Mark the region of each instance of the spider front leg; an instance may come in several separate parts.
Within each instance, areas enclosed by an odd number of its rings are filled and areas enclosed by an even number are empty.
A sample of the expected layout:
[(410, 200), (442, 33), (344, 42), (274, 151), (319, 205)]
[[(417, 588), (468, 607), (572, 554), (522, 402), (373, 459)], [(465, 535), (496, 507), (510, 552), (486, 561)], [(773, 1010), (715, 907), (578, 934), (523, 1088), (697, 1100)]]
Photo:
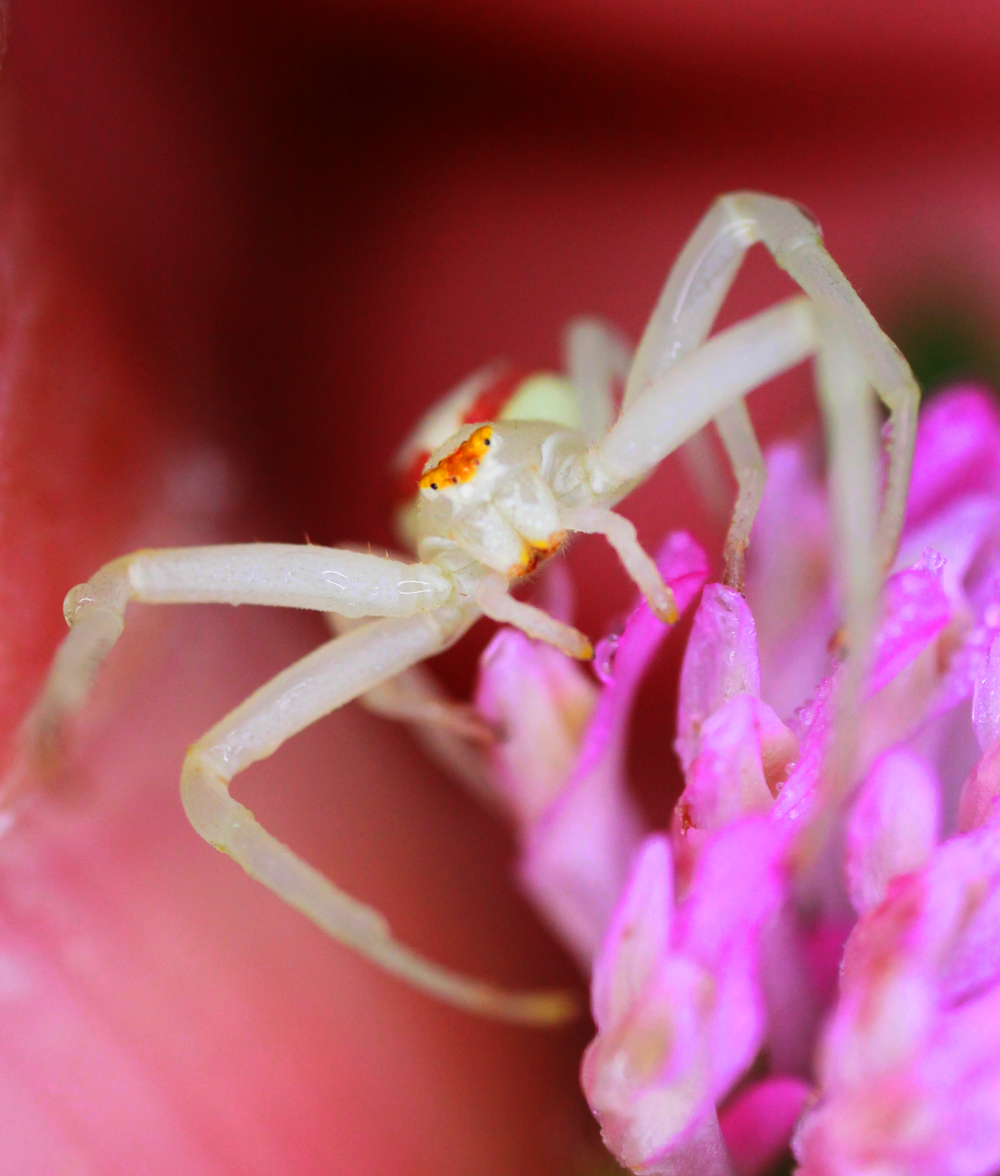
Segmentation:
[(109, 563), (67, 595), (63, 608), (70, 630), (56, 654), (42, 693), (24, 724), (25, 753), (44, 772), (57, 756), (66, 718), (84, 703), (100, 664), (122, 634), (127, 602), (256, 604), (338, 611), (348, 617), (390, 615), (405, 616), (437, 607), (452, 598), (454, 584), (438, 567), (379, 558), (355, 552), (321, 547), (275, 544), (253, 544), (138, 552)]
[[(878, 534), (879, 561), (884, 572), (893, 562), (903, 519), (915, 436), (919, 389), (904, 358), (884, 333), (823, 246), (818, 225), (797, 206), (787, 201), (753, 192), (736, 192), (719, 198), (697, 227), (674, 266), (640, 344), (627, 384), (623, 408), (630, 406), (677, 363), (704, 343), (748, 249), (759, 241), (811, 298), (819, 311), (841, 322), (846, 337), (861, 360), (866, 378), (890, 412), (889, 464)], [(739, 427), (744, 440), (736, 447), (751, 459), (746, 471), (756, 462), (747, 422)], [(735, 517), (727, 546), (733, 547), (743, 529), (749, 535), (749, 524)], [(731, 459), (735, 452), (726, 432), (732, 435), (733, 422), (717, 422)], [(734, 461), (742, 498), (746, 476), (742, 477), (739, 454)]]
[(571, 997), (559, 992), (510, 993), (437, 965), (392, 938), (387, 922), (378, 912), (347, 895), (259, 825), (248, 810), (230, 795), (228, 786), (238, 772), (275, 751), (290, 736), (389, 677), (440, 651), (460, 635), (479, 614), (467, 605), (418, 616), (375, 621), (327, 643), (273, 679), (207, 733), (188, 752), (181, 778), (182, 803), (193, 826), (208, 842), (235, 859), (251, 875), (338, 940), (405, 981), (449, 1003), (486, 1015), (533, 1024), (561, 1022), (575, 1011)]
[[(449, 696), (429, 670), (419, 665), (415, 665), (359, 696), (357, 702), (373, 713), (405, 724), (433, 761), (443, 766), (469, 790), (478, 801), (491, 811), (505, 816), (505, 805), (497, 789), (484, 752), (485, 746), (495, 740), (496, 734), (472, 704), (460, 702)], [(365, 622), (347, 620), (335, 614), (328, 614), (326, 619), (333, 633), (339, 635), (349, 632)]]
[(728, 411), (754, 388), (811, 356), (819, 344), (817, 319), (809, 298), (795, 297), (722, 332), (672, 366), (626, 408), (603, 440), (592, 447), (583, 460), (584, 477), (575, 495), (582, 504), (587, 500), (613, 505), (649, 473), (665, 457), (713, 419)]
[[(819, 337), (816, 316), (810, 301), (799, 296), (723, 332), (673, 366), (639, 397), (634, 398), (604, 439), (592, 447), (569, 478), (563, 513), (573, 528), (571, 504), (578, 510), (613, 505), (670, 453), (715, 418), (740, 476), (740, 492), (726, 547), (727, 578), (737, 586), (741, 582), (743, 553), (764, 485), (763, 460), (742, 398), (753, 388), (809, 357), (817, 349)], [(618, 548), (626, 567), (634, 562), (633, 576), (657, 612), (657, 599), (642, 577), (653, 574), (640, 563), (644, 560), (656, 570), (637, 543), (629, 556), (625, 547)], [(619, 519), (611, 511), (604, 512), (608, 519)]]
[(112, 562), (67, 596), (66, 612), (71, 628), (25, 730), (29, 741), (44, 741), (60, 728), (68, 713), (81, 704), (98, 666), (123, 630), (125, 607), (131, 599), (154, 603), (206, 602), (267, 604), (338, 612), (349, 617), (384, 616), (320, 647), (263, 687), (190, 749), (181, 775), (183, 806), (196, 830), (212, 844), (236, 859), (251, 874), (333, 936), (397, 975), (451, 1003), (487, 1014), (532, 1023), (553, 1023), (573, 1013), (572, 999), (563, 993), (509, 993), (439, 967), (393, 940), (383, 916), (343, 893), (258, 825), (249, 812), (228, 794), (228, 784), (239, 770), (266, 756), (304, 726), (448, 646), (476, 620), (480, 611), (470, 602), (456, 604), (456, 584), (440, 568), (349, 551), (308, 546), (255, 544), (142, 552)]

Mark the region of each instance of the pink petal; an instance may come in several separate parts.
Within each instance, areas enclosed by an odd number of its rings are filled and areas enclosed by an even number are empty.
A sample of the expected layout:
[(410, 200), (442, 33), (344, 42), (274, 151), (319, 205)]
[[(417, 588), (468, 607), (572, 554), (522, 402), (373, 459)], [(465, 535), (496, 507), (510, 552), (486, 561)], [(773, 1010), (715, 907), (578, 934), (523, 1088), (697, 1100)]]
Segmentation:
[(619, 765), (600, 765), (584, 779), (574, 779), (571, 792), (553, 805), (551, 810), (525, 833), (518, 871), (520, 882), (554, 932), (574, 955), (584, 972), (588, 971), (622, 888), (636, 848), (644, 831), (643, 822), (626, 792)]
[(732, 1167), (721, 1131), (717, 1114), (714, 1107), (706, 1107), (705, 1112), (697, 1118), (671, 1142), (670, 1146), (649, 1165), (642, 1170), (645, 1176), (690, 1176), (694, 1171), (701, 1176), (732, 1176)]
[(989, 646), (974, 687), (972, 714), (973, 722), (980, 748), (985, 751), (1000, 740), (1000, 635), (997, 635)]
[(763, 924), (777, 912), (786, 895), (783, 859), (786, 844), (784, 831), (771, 821), (745, 820), (729, 826), (709, 839), (699, 857), (687, 896), (678, 909), (673, 938), (675, 949), (704, 966), (717, 985), (712, 1031), (712, 1059), (713, 1091), (717, 1098), (725, 1094), (752, 1061), (763, 1040), (766, 1025), (764, 997), (759, 974), (760, 937)]
[(825, 488), (819, 479), (817, 459), (799, 442), (781, 442), (767, 450), (767, 483), (747, 554), (747, 599), (756, 622), (761, 671), (762, 694), (784, 718), (812, 694), (818, 681), (830, 672), (829, 643), (838, 623), (830, 573), (830, 533)]
[(669, 842), (659, 834), (645, 841), (594, 966), (592, 1002), (599, 1033), (584, 1055), (581, 1077), (586, 1096), (601, 1125), (606, 1144), (619, 1160), (639, 1173), (681, 1173), (695, 1164), (722, 1176), (729, 1171), (710, 1086), (714, 986), (711, 976), (693, 961), (667, 951), (672, 914), (672, 867)]
[(760, 736), (753, 698), (740, 694), (706, 718), (700, 729), (700, 748), (687, 773), (687, 784), (677, 808), (682, 820), (682, 829), (691, 826), (703, 831), (718, 829), (744, 815), (765, 812), (772, 806), (773, 798), (765, 780), (761, 758)]
[(944, 1176), (990, 1176), (1000, 1164), (1000, 990), (995, 989), (986, 996), (941, 1016), (930, 1032), (925, 1047), (902, 1066), (882, 1072), (860, 1073), (854, 1083), (832, 1089), (823, 1103), (804, 1117), (794, 1142), (802, 1176), (883, 1172)]
[(659, 970), (666, 957), (673, 914), (673, 866), (669, 844), (664, 836), (655, 834), (646, 838), (638, 854), (599, 954), (595, 959), (591, 996), (594, 1020), (599, 1029), (609, 1029), (626, 1014)]
[(710, 1087), (710, 1021), (714, 986), (711, 977), (693, 962), (673, 955), (625, 1015), (599, 1034), (585, 1052), (581, 1070), (582, 1085), (591, 1107), (600, 1122), (605, 1143), (621, 1163), (640, 1173), (682, 1173), (696, 1160), (707, 1163), (707, 1171), (723, 1174), (729, 1170)]
[(932, 512), (944, 509), (959, 497), (977, 493), (1000, 494), (1000, 417), (992, 396), (984, 389), (970, 385), (949, 390), (931, 401), (920, 415), (908, 502), (907, 527), (912, 526), (927, 518)]
[(860, 913), (883, 901), (890, 881), (897, 876), (919, 869), (927, 862), (936, 845), (939, 816), (939, 790), (936, 775), (928, 764), (907, 750), (899, 748), (883, 754), (874, 764), (861, 787), (849, 817), (846, 836), (846, 874), (851, 901)]
[(673, 938), (676, 946), (691, 954), (715, 972), (738, 937), (754, 934), (784, 895), (784, 854), (787, 844), (785, 831), (769, 820), (757, 818), (738, 822), (716, 833), (707, 843), (699, 859), (687, 893), (680, 905)]
[(885, 900), (862, 917), (851, 937), (844, 960), (842, 995), (824, 1042), (820, 1067), (825, 1100), (804, 1118), (795, 1146), (804, 1173), (892, 1171), (987, 1176), (1000, 1164), (1000, 845), (993, 830), (983, 829), (942, 844), (922, 872), (898, 878), (889, 884)]
[[(942, 582), (946, 592), (955, 604), (964, 600), (966, 587), (974, 590), (979, 577), (978, 565), (984, 548), (996, 541), (1000, 516), (1000, 496), (980, 495), (958, 498), (944, 510), (934, 513), (919, 525), (904, 531), (895, 567), (900, 569), (915, 563), (928, 547), (938, 552), (946, 559)], [(973, 582), (965, 585), (968, 576)]]
[(958, 829), (960, 833), (965, 833), (996, 822), (1000, 817), (1000, 741), (984, 752), (963, 785), (958, 802)]
[[(625, 739), (635, 693), (652, 656), (670, 628), (656, 618), (643, 600), (632, 612), (618, 641), (608, 677), (583, 736), (577, 762), (555, 801), (526, 832), (520, 872), (525, 887), (582, 964), (588, 967), (599, 945), (625, 881), (643, 827), (624, 786)], [(680, 610), (685, 609), (703, 585), (708, 565), (703, 550), (685, 533), (669, 535), (656, 560), (666, 582), (672, 587)]]
[(964, 783), (958, 802), (958, 829), (963, 833), (992, 822), (1000, 815), (1000, 634), (994, 638), (980, 658), (976, 668), (972, 710), (973, 725), (983, 754)]
[(957, 1002), (1000, 982), (1000, 842), (993, 827), (986, 826), (963, 836), (952, 838), (940, 847), (927, 871), (928, 895), (922, 942), (937, 966), (942, 1000)]
[(519, 826), (526, 827), (536, 820), (560, 793), (576, 761), (583, 732), (597, 702), (598, 691), (589, 675), (573, 660), (547, 644), (531, 640), (517, 629), (501, 627), (480, 658), (479, 678), (475, 698), (477, 709), (500, 731), (500, 737), (489, 749), (489, 760), (495, 784), (508, 803)]
[[(645, 601), (640, 601), (628, 618), (621, 636), (614, 642), (613, 657), (607, 684), (585, 738), (577, 768), (577, 773), (585, 773), (607, 754), (609, 744), (619, 744), (630, 713), (635, 691), (652, 656), (669, 629), (653, 615)], [(703, 549), (685, 532), (676, 532), (669, 536), (660, 549), (656, 562), (665, 581), (673, 590), (679, 612), (683, 613), (702, 588), (708, 573), (708, 561)], [(602, 651), (600, 644), (594, 661)]]
[(678, 736), (674, 745), (686, 772), (699, 751), (701, 725), (735, 695), (748, 694), (756, 699), (760, 698), (760, 663), (756, 654), (756, 627), (744, 597), (721, 584), (708, 584), (698, 606), (680, 673), (680, 692), (678, 702)]
[(720, 584), (711, 584), (705, 588), (695, 618), (681, 670), (678, 709), (678, 733), (675, 747), (686, 772), (699, 751), (701, 724), (738, 693), (760, 697), (760, 673), (754, 620), (744, 599), (739, 593)]
[(951, 604), (942, 584), (940, 557), (928, 552), (922, 563), (890, 576), (883, 589), (881, 617), (876, 636), (868, 693), (875, 694), (881, 690), (907, 666), (947, 624), (951, 617)]
[(763, 1003), (757, 978), (758, 938), (761, 925), (784, 897), (781, 857), (785, 839), (779, 826), (760, 820), (739, 822), (711, 838), (699, 860), (687, 899), (682, 903), (671, 935), (670, 845), (662, 836), (647, 838), (594, 969), (593, 1004), (599, 1031), (585, 1057), (582, 1075), (587, 1098), (600, 1121), (606, 1142), (618, 1159), (639, 1172), (686, 1172), (695, 1161), (713, 1164), (712, 1170), (727, 1171), (714, 1105), (751, 1062), (763, 1038)]
[(761, 1176), (774, 1166), (789, 1146), (793, 1131), (812, 1089), (807, 1083), (798, 1078), (779, 1076), (754, 1083), (734, 1096), (720, 1113), (721, 1130), (737, 1176)]
[(798, 761), (791, 769), (786, 782), (779, 794), (771, 811), (771, 818), (780, 823), (799, 826), (808, 816), (814, 803), (820, 774), (828, 740), (832, 729), (834, 695), (838, 678), (835, 674), (821, 683), (814, 698), (799, 709), (794, 716), (793, 727), (799, 734), (801, 749)]
[(673, 910), (672, 863), (669, 842), (661, 835), (651, 835), (643, 842), (599, 953), (594, 962), (592, 986), (592, 1006), (595, 1022), (600, 1030), (608, 1029), (625, 1015), (660, 969), (667, 953)]
[(836, 992), (843, 949), (850, 927), (841, 927), (831, 919), (802, 918), (793, 901), (786, 901), (760, 929), (760, 984), (767, 1016), (765, 1048), (773, 1072), (804, 1075), (811, 1073), (816, 1042), (821, 1022)]
[(682, 833), (691, 827), (703, 831), (715, 830), (742, 817), (768, 811), (789, 764), (798, 753), (798, 742), (769, 707), (758, 699), (742, 694), (731, 699), (701, 725), (699, 753), (688, 768), (686, 788), (676, 808)]

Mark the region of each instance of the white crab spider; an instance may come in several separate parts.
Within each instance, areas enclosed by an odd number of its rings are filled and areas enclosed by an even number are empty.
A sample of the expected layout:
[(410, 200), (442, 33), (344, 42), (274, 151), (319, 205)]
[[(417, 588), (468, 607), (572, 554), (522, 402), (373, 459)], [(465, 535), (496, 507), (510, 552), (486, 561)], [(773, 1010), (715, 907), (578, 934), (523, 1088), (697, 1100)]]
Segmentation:
[[(742, 398), (753, 388), (814, 354), (828, 435), (831, 489), (842, 557), (845, 630), (849, 649), (863, 649), (882, 572), (892, 560), (901, 523), (913, 446), (918, 390), (909, 369), (822, 246), (817, 225), (793, 204), (771, 197), (741, 192), (719, 198), (702, 221), (674, 266), (633, 361), (615, 335), (592, 321), (578, 322), (568, 335), (568, 382), (544, 377), (510, 388), (495, 412), (477, 418), (473, 406), (498, 378), (489, 372), (466, 383), (423, 421), (402, 457), (404, 466), (419, 456), (420, 492), (401, 517), (420, 562), (312, 546), (257, 544), (139, 552), (113, 561), (67, 595), (65, 611), (70, 628), (26, 729), (36, 746), (47, 741), (86, 696), (96, 669), (121, 634), (128, 601), (245, 603), (314, 609), (348, 619), (382, 618), (340, 626), (346, 630), (267, 683), (189, 748), (180, 784), (185, 811), (198, 833), (337, 939), (437, 997), (483, 1013), (537, 1023), (559, 1020), (570, 1008), (561, 993), (507, 993), (434, 964), (394, 940), (382, 915), (345, 894), (262, 828), (228, 790), (232, 777), (314, 721), (362, 694), (385, 713), (462, 730), (469, 713), (401, 684), (414, 681), (410, 668), (456, 641), (483, 613), (582, 658), (591, 654), (585, 635), (510, 595), (509, 588), (575, 531), (604, 534), (658, 616), (675, 617), (674, 600), (629, 523), (610, 509), (671, 452), (714, 419), (740, 487), (726, 547), (727, 576), (739, 582), (742, 556), (763, 488), (764, 463)], [(747, 248), (761, 241), (805, 292), (706, 340)], [(889, 409), (888, 470), (876, 536), (879, 485), (877, 418), (872, 389)], [(622, 408), (614, 419), (613, 385), (627, 374)]]

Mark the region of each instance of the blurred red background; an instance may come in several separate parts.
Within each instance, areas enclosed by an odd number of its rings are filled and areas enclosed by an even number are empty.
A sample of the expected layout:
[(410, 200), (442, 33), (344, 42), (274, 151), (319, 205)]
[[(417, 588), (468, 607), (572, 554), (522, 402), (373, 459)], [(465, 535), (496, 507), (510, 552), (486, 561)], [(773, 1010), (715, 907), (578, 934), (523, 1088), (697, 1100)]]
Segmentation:
[[(998, 169), (1000, 11), (991, 3), (612, 3), (602, 0), (242, 4), (81, 0), (11, 3), (4, 70), (0, 359), (0, 726), (12, 733), (61, 634), (64, 590), (128, 547), (202, 538), (391, 542), (389, 459), (419, 413), (469, 370), (498, 354), (525, 364), (557, 364), (560, 327), (573, 313), (599, 312), (638, 336), (672, 259), (715, 194), (747, 186), (798, 199), (820, 219), (830, 249), (880, 320), (928, 372), (994, 373), (1000, 260)], [(10, 1172), (580, 1172), (598, 1156), (574, 1078), (585, 1029), (553, 1036), (483, 1024), (417, 997), (327, 942), (200, 842), (183, 820), (175, 784), (184, 747), (250, 689), (322, 637), (316, 618), (201, 610), (135, 615), (71, 755), (61, 794), (35, 803), (0, 843), (0, 1156)], [(383, 907), (404, 937), (448, 963), (513, 984), (567, 982), (573, 974), (509, 882), (510, 841), (396, 730), (348, 708), (251, 773), (240, 788), (263, 820), (344, 884)], [(670, 657), (645, 692), (637, 722), (636, 770), (663, 813), (671, 776)], [(669, 461), (630, 506), (646, 541), (683, 525), (717, 546), (715, 528)], [(597, 633), (629, 596), (601, 545), (586, 542), (571, 557), (582, 578), (581, 623)], [(795, 374), (751, 401), (765, 439), (810, 425), (808, 373)], [(726, 314), (743, 314), (786, 289), (766, 258), (753, 258)], [(455, 689), (468, 688), (477, 640), (443, 660)]]

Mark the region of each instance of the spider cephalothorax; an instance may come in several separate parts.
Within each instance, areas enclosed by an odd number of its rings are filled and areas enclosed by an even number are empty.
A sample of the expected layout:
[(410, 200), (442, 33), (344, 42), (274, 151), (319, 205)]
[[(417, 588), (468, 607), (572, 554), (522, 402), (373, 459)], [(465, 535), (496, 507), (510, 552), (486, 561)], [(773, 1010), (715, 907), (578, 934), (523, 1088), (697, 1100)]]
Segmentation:
[[(425, 417), (400, 455), (398, 470), (403, 488), (398, 530), (417, 561), (336, 548), (264, 544), (137, 552), (108, 564), (66, 598), (70, 630), (25, 730), (30, 743), (50, 743), (52, 733), (84, 698), (95, 668), (120, 635), (127, 602), (229, 602), (306, 608), (332, 613), (342, 634), (281, 673), (191, 746), (180, 777), (184, 808), (199, 833), (324, 929), (388, 969), (444, 999), (485, 1013), (536, 1022), (556, 1021), (570, 1009), (562, 993), (509, 994), (435, 965), (394, 940), (382, 916), (345, 894), (262, 828), (228, 790), (234, 776), (309, 724), (352, 699), (379, 691), (379, 710), (428, 724), (468, 726), (468, 712), (412, 687), (412, 667), (453, 643), (484, 613), (583, 659), (593, 654), (586, 635), (511, 595), (508, 589), (576, 531), (603, 534), (659, 618), (676, 620), (674, 599), (628, 521), (611, 509), (669, 453), (714, 421), (740, 487), (725, 549), (728, 581), (740, 585), (743, 554), (763, 487), (763, 460), (742, 398), (754, 387), (813, 355), (828, 437), (831, 493), (845, 565), (843, 629), (850, 654), (841, 682), (842, 710), (857, 701), (879, 581), (894, 553), (903, 515), (919, 394), (909, 369), (824, 249), (816, 225), (793, 204), (751, 192), (721, 197), (708, 212), (676, 262), (634, 358), (614, 331), (593, 320), (576, 322), (567, 334), (567, 376), (532, 375), (490, 367), (465, 382)], [(748, 247), (760, 241), (806, 292), (708, 339), (712, 325)], [(888, 470), (879, 514), (878, 423), (873, 392), (889, 409)], [(391, 690), (408, 673), (411, 689)]]

